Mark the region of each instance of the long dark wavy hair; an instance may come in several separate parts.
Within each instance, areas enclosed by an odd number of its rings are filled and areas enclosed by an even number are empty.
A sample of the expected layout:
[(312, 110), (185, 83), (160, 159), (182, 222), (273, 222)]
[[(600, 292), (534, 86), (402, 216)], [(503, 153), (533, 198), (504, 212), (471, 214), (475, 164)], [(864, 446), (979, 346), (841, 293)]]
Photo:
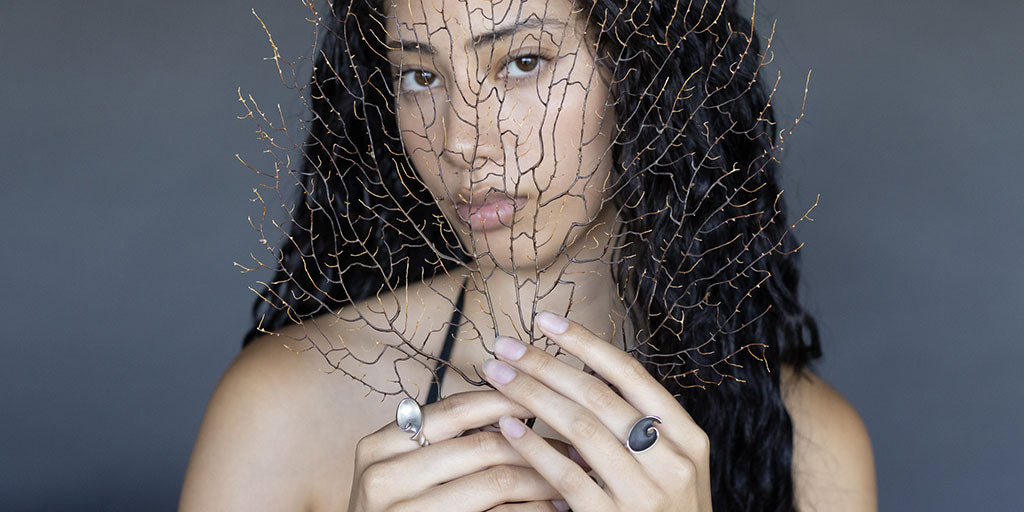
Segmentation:
[[(652, 355), (641, 359), (711, 438), (711, 482), (715, 510), (794, 510), (792, 425), (779, 390), (782, 363), (799, 370), (821, 354), (816, 323), (798, 301), (799, 245), (790, 231), (777, 179), (776, 140), (778, 135), (770, 98), (758, 78), (762, 47), (750, 20), (740, 15), (734, 1), (683, 2), (660, 0), (578, 0), (579, 12), (599, 35), (599, 61), (611, 69), (619, 134), (612, 149), (620, 219), (626, 228), (612, 273), (640, 337), (659, 354), (699, 354), (712, 337), (717, 354), (742, 353), (755, 340), (760, 364), (709, 366), (694, 378), (717, 385), (697, 386), (666, 377), (680, 370)], [(277, 256), (280, 265), (253, 305), (254, 324), (242, 344), (270, 332), (467, 262), (467, 255), (425, 187), (419, 184), (402, 152), (393, 105), (391, 69), (384, 57), (380, 0), (334, 0), (315, 62), (310, 92), (312, 117), (299, 176), (299, 197)], [(710, 312), (723, 304), (728, 318)]]

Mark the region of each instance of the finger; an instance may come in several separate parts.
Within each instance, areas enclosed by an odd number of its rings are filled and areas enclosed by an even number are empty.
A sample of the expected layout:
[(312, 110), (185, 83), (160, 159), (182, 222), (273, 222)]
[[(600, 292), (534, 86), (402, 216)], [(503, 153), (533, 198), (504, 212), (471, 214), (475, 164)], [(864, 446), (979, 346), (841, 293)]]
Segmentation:
[(569, 441), (607, 485), (618, 501), (629, 503), (642, 499), (647, 489), (641, 484), (650, 480), (649, 474), (610, 430), (591, 412), (578, 403), (554, 391), (528, 374), (517, 371), (506, 363), (495, 359), (489, 359), (482, 365), (490, 383), (513, 400), (522, 404)]
[(617, 388), (619, 394), (644, 415), (660, 416), (667, 425), (672, 425), (676, 436), (683, 432), (683, 438), (674, 440), (682, 446), (699, 445), (703, 432), (672, 394), (646, 370), (642, 364), (629, 354), (601, 338), (581, 325), (548, 311), (543, 311), (535, 317), (537, 324), (548, 338), (580, 360)]
[[(591, 471), (592, 469), (571, 444), (569, 444), (557, 439), (544, 437), (544, 439), (563, 455), (568, 457), (582, 467), (585, 472)], [(500, 432), (500, 428), (496, 423), (468, 431), (462, 435), (468, 435), (476, 432), (483, 431)]]
[[(364, 477), (372, 481), (390, 482), (397, 475), (402, 475), (402, 485), (389, 492), (394, 501), (408, 499), (428, 488), (497, 466), (505, 465), (531, 468), (530, 464), (510, 445), (498, 431), (483, 431), (431, 444), (418, 450), (402, 454), (369, 466)], [(543, 439), (562, 455), (569, 455), (569, 446), (565, 443), (552, 439)], [(409, 468), (430, 468), (430, 471), (416, 471)], [(588, 466), (584, 471), (590, 471)]]
[[(575, 401), (598, 418), (618, 440), (624, 446), (634, 424), (645, 416), (608, 386), (607, 382), (594, 375), (588, 374), (572, 366), (539, 348), (505, 336), (497, 336), (494, 342), (494, 353), (516, 369), (529, 375), (557, 393)], [(667, 456), (673, 455), (672, 450), (666, 450), (660, 448), (633, 455), (644, 467), (652, 468), (663, 467), (674, 460)]]
[[(592, 469), (571, 444), (569, 444), (557, 439), (544, 437), (544, 439), (563, 455), (568, 457), (582, 467), (585, 472), (591, 471)], [(500, 432), (500, 428), (496, 421), (494, 424), (488, 425), (479, 429), (472, 429), (462, 435), (466, 435), (480, 431), (487, 431)]]
[(535, 432), (520, 421), (509, 416), (503, 416), (499, 421), (502, 432), (511, 446), (519, 452), (531, 465), (537, 473), (553, 486), (560, 496), (573, 510), (604, 511), (615, 510), (615, 503), (609, 495), (576, 464), (553, 449)]
[[(423, 417), (422, 434), (431, 444), (454, 438), (467, 430), (497, 422), (499, 416), (506, 415), (527, 418), (532, 416), (531, 412), (495, 390), (456, 393), (421, 408)], [(396, 422), (392, 421), (372, 434), (360, 440), (357, 446), (357, 459), (366, 465), (421, 448), (417, 440), (411, 440), (411, 434), (400, 429)]]
[[(549, 500), (524, 503), (510, 503), (502, 504), (488, 510), (487, 512), (559, 512), (559, 509)], [(567, 510), (567, 507), (561, 510)]]
[(630, 428), (639, 419), (644, 416), (632, 405), (612, 390), (609, 385), (596, 376), (585, 373), (539, 348), (505, 336), (497, 336), (494, 341), (494, 350), (496, 355), (517, 369), (528, 374), (556, 392), (578, 403), (584, 408), (593, 412), (618, 439), (620, 443), (625, 443)]
[(554, 487), (533, 468), (520, 466), (500, 465), (466, 475), (455, 480), (434, 487), (412, 498), (397, 503), (388, 510), (405, 511), (443, 510), (449, 512), (475, 512), (488, 509), (506, 502), (535, 501), (547, 501), (560, 498)]

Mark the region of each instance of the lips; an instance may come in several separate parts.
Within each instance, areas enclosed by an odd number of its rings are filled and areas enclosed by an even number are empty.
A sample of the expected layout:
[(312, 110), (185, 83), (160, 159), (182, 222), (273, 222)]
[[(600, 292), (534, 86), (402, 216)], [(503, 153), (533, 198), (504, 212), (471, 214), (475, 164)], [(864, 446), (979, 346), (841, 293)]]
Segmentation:
[(456, 208), (460, 219), (469, 225), (473, 231), (487, 231), (498, 228), (507, 227), (512, 224), (515, 212), (521, 209), (527, 204), (528, 198), (521, 196), (512, 197), (502, 192), (493, 191), (488, 194), (479, 194), (480, 199), (470, 203), (456, 201)]

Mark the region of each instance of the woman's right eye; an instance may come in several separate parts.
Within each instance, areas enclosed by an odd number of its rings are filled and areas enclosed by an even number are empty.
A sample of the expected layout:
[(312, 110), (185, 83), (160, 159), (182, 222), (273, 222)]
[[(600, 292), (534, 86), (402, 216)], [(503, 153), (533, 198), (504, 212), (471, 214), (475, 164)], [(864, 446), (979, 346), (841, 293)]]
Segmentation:
[(437, 75), (427, 71), (421, 70), (409, 70), (402, 74), (399, 81), (400, 85), (400, 89), (404, 92), (411, 92), (413, 93), (423, 91), (430, 88), (431, 84), (436, 80)]

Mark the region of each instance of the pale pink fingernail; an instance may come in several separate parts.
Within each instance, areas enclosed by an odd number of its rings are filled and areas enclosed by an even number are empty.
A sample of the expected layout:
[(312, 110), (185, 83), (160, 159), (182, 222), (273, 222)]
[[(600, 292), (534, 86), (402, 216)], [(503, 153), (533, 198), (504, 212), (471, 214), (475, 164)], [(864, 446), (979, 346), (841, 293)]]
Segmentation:
[(536, 320), (538, 324), (545, 329), (553, 333), (558, 334), (564, 333), (568, 327), (568, 320), (565, 318), (557, 315), (548, 311), (543, 311), (536, 316)]
[(565, 500), (557, 499), (559, 500), (552, 500), (552, 505), (560, 512), (564, 512), (569, 510), (569, 506)]
[(502, 384), (506, 384), (512, 381), (516, 374), (515, 369), (506, 363), (503, 362), (496, 359), (489, 359), (484, 362), (483, 367), (484, 373), (493, 381)]
[(519, 421), (509, 416), (504, 415), (499, 418), (500, 428), (510, 437), (515, 439), (522, 437), (525, 432), (525, 426)]
[(526, 346), (518, 340), (504, 336), (497, 336), (494, 341), (494, 352), (506, 359), (514, 361), (522, 357), (526, 351)]

